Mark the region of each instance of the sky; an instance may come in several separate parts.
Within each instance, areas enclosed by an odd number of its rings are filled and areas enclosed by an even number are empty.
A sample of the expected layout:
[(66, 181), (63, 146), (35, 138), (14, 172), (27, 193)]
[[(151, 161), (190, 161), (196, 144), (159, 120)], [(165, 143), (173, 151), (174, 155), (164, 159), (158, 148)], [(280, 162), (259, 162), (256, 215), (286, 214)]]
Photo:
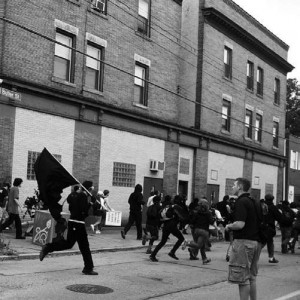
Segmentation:
[(296, 78), (300, 83), (300, 0), (232, 0), (237, 4), (284, 42), (290, 47), (288, 53), (288, 62), (294, 66), (294, 70), (287, 74), (287, 78)]

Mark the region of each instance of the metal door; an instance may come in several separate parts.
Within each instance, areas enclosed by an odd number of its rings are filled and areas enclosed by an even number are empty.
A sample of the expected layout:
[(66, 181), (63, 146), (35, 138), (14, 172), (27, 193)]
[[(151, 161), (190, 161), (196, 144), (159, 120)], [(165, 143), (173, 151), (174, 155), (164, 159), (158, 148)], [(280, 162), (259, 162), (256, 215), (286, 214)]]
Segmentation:
[(210, 204), (219, 202), (219, 185), (209, 184), (207, 184), (207, 200), (208, 200)]

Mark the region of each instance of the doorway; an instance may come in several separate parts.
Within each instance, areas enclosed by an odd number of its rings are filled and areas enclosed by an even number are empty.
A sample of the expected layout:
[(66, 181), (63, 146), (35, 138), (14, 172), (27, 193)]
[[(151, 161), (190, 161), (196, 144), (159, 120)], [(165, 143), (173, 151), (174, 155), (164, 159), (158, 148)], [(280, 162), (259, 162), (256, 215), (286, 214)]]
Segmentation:
[(144, 207), (143, 205), (142, 220), (142, 224), (145, 224), (146, 222), (147, 204), (148, 199), (150, 196), (151, 192), (157, 190), (162, 193), (163, 189), (163, 179), (159, 178), (144, 177), (143, 195), (143, 199), (145, 202)]
[(186, 197), (188, 196), (188, 181), (185, 181), (179, 180), (178, 187), (178, 194), (181, 195), (182, 195)]
[(219, 185), (209, 184), (207, 184), (207, 199), (210, 204), (211, 206), (211, 204), (219, 202)]
[(261, 191), (260, 189), (251, 189), (251, 193), (250, 193), (252, 198), (257, 199), (255, 200), (260, 200), (261, 198), (260, 199)]

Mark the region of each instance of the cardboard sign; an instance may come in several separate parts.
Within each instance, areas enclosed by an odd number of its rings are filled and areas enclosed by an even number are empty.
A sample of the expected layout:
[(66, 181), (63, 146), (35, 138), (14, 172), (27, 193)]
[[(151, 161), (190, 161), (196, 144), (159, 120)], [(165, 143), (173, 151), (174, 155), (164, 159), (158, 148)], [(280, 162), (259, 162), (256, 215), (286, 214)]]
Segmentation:
[(106, 214), (105, 225), (110, 226), (121, 226), (122, 214), (122, 212), (120, 211), (109, 211), (111, 212), (106, 212)]

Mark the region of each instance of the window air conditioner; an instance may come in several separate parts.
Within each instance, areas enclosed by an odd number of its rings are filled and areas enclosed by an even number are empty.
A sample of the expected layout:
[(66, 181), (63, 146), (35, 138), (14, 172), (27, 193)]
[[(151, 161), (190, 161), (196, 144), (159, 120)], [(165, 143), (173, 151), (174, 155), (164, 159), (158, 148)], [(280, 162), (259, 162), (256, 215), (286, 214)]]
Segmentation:
[(156, 160), (150, 160), (150, 171), (158, 171), (158, 161)]
[(103, 13), (105, 12), (105, 8), (106, 0), (94, 0), (93, 3), (94, 9), (95, 9)]

